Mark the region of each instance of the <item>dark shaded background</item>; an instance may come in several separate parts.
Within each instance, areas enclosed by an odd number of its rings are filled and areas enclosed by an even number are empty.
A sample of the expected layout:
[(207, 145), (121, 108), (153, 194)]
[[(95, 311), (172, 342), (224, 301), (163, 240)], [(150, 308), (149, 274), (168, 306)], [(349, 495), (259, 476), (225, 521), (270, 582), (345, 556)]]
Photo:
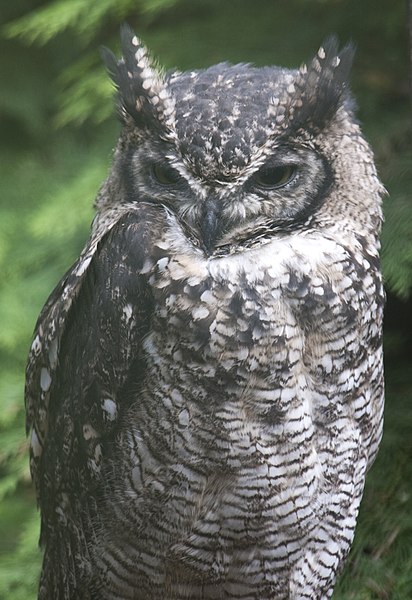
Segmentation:
[(328, 35), (336, 33), (343, 44), (351, 39), (358, 45), (351, 86), (359, 104), (358, 116), (375, 151), (380, 175), (390, 194), (384, 203), (386, 221), (383, 234), (383, 266), (388, 295), (385, 331), (387, 386), (386, 432), (379, 456), (369, 476), (354, 548), (334, 598), (363, 600), (380, 599), (412, 599), (412, 378), (409, 354), (412, 347), (412, 315), (410, 295), (412, 284), (412, 135), (408, 75), (407, 3), (400, 0), (115, 0), (0, 1), (0, 292), (0, 599), (25, 600), (34, 599), (41, 556), (37, 548), (38, 516), (29, 476), (24, 428), (23, 391), (25, 361), (35, 320), (47, 295), (80, 251), (88, 235), (94, 196), (106, 173), (119, 128), (112, 114), (112, 88), (99, 59), (98, 48), (102, 43), (118, 51), (119, 24), (127, 19), (165, 67), (193, 68), (223, 61), (296, 66), (309, 59)]

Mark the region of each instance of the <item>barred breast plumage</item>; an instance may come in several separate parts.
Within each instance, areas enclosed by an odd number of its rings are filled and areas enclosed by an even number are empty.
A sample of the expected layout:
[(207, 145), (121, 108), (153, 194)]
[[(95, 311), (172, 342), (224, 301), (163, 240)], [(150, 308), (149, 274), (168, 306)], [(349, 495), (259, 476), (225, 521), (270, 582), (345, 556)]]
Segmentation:
[[(351, 115), (344, 83), (352, 52), (348, 47), (338, 55), (334, 41), (325, 44), (307, 70), (293, 71), (222, 65), (205, 71), (163, 78), (155, 72), (138, 40), (125, 28), (122, 61), (105, 56), (120, 91), (124, 129), (115, 155), (113, 170), (100, 193), (91, 238), (81, 257), (55, 290), (41, 314), (28, 365), (27, 394), (28, 418), (32, 428), (32, 467), (42, 511), (42, 539), (45, 549), (40, 598), (287, 600), (331, 598), (335, 579), (350, 548), (367, 470), (376, 455), (382, 428), (383, 394), (381, 335), (383, 292), (378, 260), (381, 188), (370, 151)], [(257, 99), (244, 95), (251, 80), (258, 89)]]

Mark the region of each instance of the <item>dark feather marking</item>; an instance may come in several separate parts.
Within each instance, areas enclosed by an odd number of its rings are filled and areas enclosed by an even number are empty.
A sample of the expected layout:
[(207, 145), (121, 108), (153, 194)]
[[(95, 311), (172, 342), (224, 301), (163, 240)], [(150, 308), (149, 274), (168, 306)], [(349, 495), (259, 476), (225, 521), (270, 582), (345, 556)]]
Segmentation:
[[(136, 52), (140, 50), (147, 51), (139, 41), (136, 46), (132, 41), (135, 37), (133, 30), (125, 23), (121, 29), (121, 40), (122, 58), (118, 61), (111, 51), (103, 47), (100, 52), (109, 74), (118, 91), (118, 104), (120, 121), (127, 122), (126, 114), (132, 117), (134, 125), (141, 129), (152, 129), (158, 132), (164, 132), (163, 122), (165, 117), (165, 108), (163, 100), (157, 96), (155, 104), (152, 97), (157, 95), (156, 91), (152, 89), (153, 82), (143, 77), (144, 69), (138, 63), (136, 59)], [(157, 82), (163, 82), (161, 75), (150, 65)], [(148, 58), (146, 64), (150, 64)]]
[[(88, 461), (93, 455), (97, 443), (104, 442), (105, 437), (111, 434), (132, 396), (127, 391), (132, 381), (142, 377), (143, 368), (140, 352), (142, 339), (150, 328), (151, 296), (147, 288), (146, 277), (138, 274), (149, 251), (150, 242), (147, 238), (148, 224), (138, 213), (131, 213), (124, 216), (100, 242), (76, 297), (65, 317), (59, 351), (59, 370), (53, 375), (48, 412), (48, 433), (35, 476), (42, 515), (42, 528), (41, 543), (48, 545), (48, 560), (54, 555), (61, 570), (58, 587), (62, 589), (83, 589), (87, 575), (84, 564), (76, 563), (75, 547), (85, 536), (89, 540), (92, 534), (92, 521), (97, 518), (89, 504), (89, 498), (97, 484), (96, 475), (90, 468)], [(61, 294), (77, 263), (52, 294), (38, 323), (38, 329), (42, 328), (51, 308), (56, 308), (61, 301)], [(103, 413), (101, 401), (112, 397), (118, 406), (118, 417), (109, 422)], [(125, 304), (133, 306), (135, 326), (125, 323), (122, 313)], [(70, 559), (74, 561), (72, 574), (77, 580), (69, 584), (64, 573)], [(90, 425), (96, 432), (97, 438), (85, 439), (83, 425)], [(43, 581), (47, 589), (54, 589), (45, 584), (45, 578), (58, 578), (44, 564)], [(57, 533), (63, 525), (68, 534), (62, 548)], [(38, 373), (41, 365), (34, 361), (27, 372), (30, 380), (32, 370)], [(60, 516), (55, 510), (64, 505), (64, 523), (59, 523)], [(30, 395), (36, 396), (38, 383), (32, 379)], [(59, 549), (68, 554), (60, 560), (53, 553)], [(79, 551), (79, 556), (88, 555), (85, 547)]]
[[(290, 123), (286, 130), (284, 135), (289, 136), (301, 128), (321, 130), (325, 125), (335, 114), (340, 104), (349, 101), (348, 83), (349, 75), (355, 52), (355, 46), (351, 43), (347, 44), (339, 53), (338, 41), (335, 35), (327, 38), (317, 55), (313, 58), (308, 67), (306, 73), (300, 71), (295, 81), (296, 91), (289, 106), (289, 119), (285, 120)], [(325, 56), (320, 55), (322, 49)]]

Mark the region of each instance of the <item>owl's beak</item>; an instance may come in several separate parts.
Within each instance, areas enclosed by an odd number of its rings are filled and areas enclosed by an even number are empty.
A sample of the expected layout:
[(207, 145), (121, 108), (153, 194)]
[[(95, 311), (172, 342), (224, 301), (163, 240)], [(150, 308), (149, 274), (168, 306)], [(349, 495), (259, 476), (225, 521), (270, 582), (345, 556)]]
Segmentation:
[(209, 256), (212, 254), (216, 244), (222, 231), (222, 221), (221, 217), (222, 211), (222, 206), (221, 199), (213, 197), (206, 199), (203, 205), (199, 223), (199, 228), (205, 252)]

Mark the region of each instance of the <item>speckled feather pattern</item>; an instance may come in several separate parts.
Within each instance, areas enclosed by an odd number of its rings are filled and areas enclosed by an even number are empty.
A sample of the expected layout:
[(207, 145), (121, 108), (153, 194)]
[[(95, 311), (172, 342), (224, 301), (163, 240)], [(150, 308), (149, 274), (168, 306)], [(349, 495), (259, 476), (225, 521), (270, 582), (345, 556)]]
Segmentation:
[(238, 599), (243, 600), (323, 600), (329, 598), (352, 542), (367, 471), (376, 456), (383, 428), (382, 314), (384, 295), (379, 264), (380, 200), (383, 190), (376, 174), (372, 154), (353, 117), (346, 82), (353, 52), (350, 46), (339, 52), (335, 40), (327, 41), (310, 64), (297, 71), (223, 64), (190, 73), (162, 74), (150, 60), (147, 51), (127, 27), (122, 32), (123, 57), (119, 62), (106, 50), (105, 59), (118, 90), (123, 127), (109, 176), (97, 196), (97, 212), (87, 247), (50, 296), (39, 318), (27, 366), (26, 402), (31, 444), (31, 467), (41, 510), (44, 559), (39, 591), (39, 599), (164, 600)]

